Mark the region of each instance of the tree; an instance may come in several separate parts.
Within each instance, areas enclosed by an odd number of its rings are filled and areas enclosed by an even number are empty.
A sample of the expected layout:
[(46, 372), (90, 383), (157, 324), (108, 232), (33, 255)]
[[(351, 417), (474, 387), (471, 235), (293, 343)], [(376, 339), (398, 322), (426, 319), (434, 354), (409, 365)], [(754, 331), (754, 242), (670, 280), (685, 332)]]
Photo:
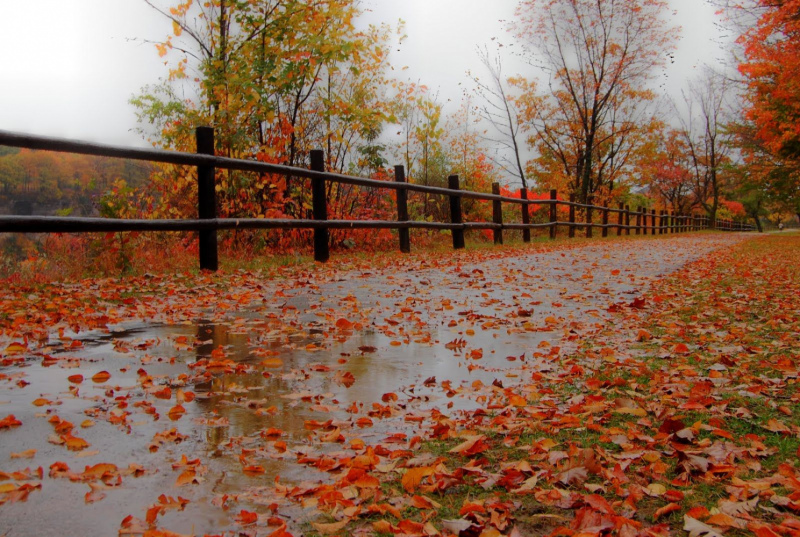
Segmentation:
[(738, 42), (742, 49), (738, 72), (744, 77), (745, 99), (744, 116), (736, 126), (736, 140), (742, 150), (750, 171), (747, 182), (753, 187), (749, 191), (762, 193), (769, 209), (792, 212), (800, 217), (800, 101), (800, 73), (800, 21), (797, 16), (798, 3), (785, 1), (745, 0), (726, 6), (732, 20), (739, 22), (737, 28), (742, 32)]
[(575, 193), (584, 201), (604, 185), (610, 190), (614, 187), (615, 173), (624, 167), (631, 145), (637, 142), (635, 134), (646, 115), (644, 110), (655, 96), (647, 88), (655, 68), (663, 64), (677, 36), (677, 30), (670, 27), (664, 16), (668, 6), (665, 0), (523, 0), (517, 9), (513, 31), (526, 47), (531, 63), (541, 63), (549, 75), (548, 85), (551, 93), (547, 106), (532, 118), (532, 127), (544, 158), (561, 163)]
[(476, 92), (482, 101), (478, 108), (480, 117), (488, 123), (495, 134), (486, 138), (499, 146), (500, 151), (499, 156), (493, 160), (500, 168), (513, 177), (518, 178), (523, 188), (528, 189), (528, 181), (522, 154), (524, 140), (522, 134), (522, 127), (516, 97), (508, 92), (514, 82), (504, 78), (502, 60), (498, 54), (491, 58), (487, 47), (478, 50), (479, 59), (489, 73), (489, 82), (483, 82), (480, 77), (471, 76), (476, 85)]
[(717, 213), (725, 184), (724, 166), (731, 162), (731, 132), (725, 130), (724, 125), (729, 118), (729, 89), (730, 81), (707, 68), (700, 80), (690, 84), (689, 92), (683, 95), (687, 110), (687, 115), (682, 121), (683, 138), (688, 149), (695, 201), (703, 207), (710, 219), (712, 227), (715, 227)]
[(688, 214), (693, 204), (692, 192), (693, 180), (692, 168), (693, 163), (690, 157), (688, 147), (683, 132), (671, 127), (654, 132), (654, 139), (655, 151), (643, 163), (643, 172), (649, 179), (649, 185), (662, 199), (665, 207), (677, 214)]
[[(389, 43), (395, 35), (388, 25), (358, 30), (354, 22), (360, 11), (355, 0), (174, 0), (170, 6), (144, 0), (172, 22), (173, 33), (155, 46), (170, 67), (165, 79), (133, 99), (141, 123), (156, 126), (149, 139), (157, 146), (191, 151), (194, 147), (194, 128), (200, 124), (214, 127), (217, 154), (296, 166), (307, 165), (309, 152), (315, 148), (326, 148), (326, 169), (345, 172), (359, 166), (362, 145), (373, 145), (387, 119), (388, 107), (385, 96)], [(232, 171), (217, 171), (218, 211), (223, 216), (279, 217), (304, 214), (308, 209), (310, 192), (305, 182), (279, 176)], [(195, 180), (190, 171), (167, 165), (152, 180), (150, 200), (158, 213), (185, 214), (194, 210), (186, 201), (194, 198)], [(327, 193), (341, 209), (352, 205), (342, 200), (353, 192), (331, 187)]]

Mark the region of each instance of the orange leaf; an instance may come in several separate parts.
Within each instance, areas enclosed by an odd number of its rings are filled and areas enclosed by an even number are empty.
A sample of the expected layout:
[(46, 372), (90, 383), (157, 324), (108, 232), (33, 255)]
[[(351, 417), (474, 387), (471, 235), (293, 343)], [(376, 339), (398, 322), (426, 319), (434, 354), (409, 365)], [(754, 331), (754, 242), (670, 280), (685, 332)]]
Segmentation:
[(673, 347), (672, 352), (678, 354), (686, 354), (690, 352), (689, 348), (683, 343), (678, 343)]
[(264, 474), (265, 470), (263, 466), (259, 465), (248, 465), (243, 467), (243, 472), (249, 474)]
[(336, 327), (342, 330), (351, 330), (353, 327), (353, 323), (348, 320), (344, 318), (341, 318), (336, 321)]
[(37, 451), (36, 449), (29, 449), (22, 452), (16, 453), (12, 452), (9, 457), (13, 459), (18, 458), (25, 458), (29, 459), (34, 457)]
[(236, 520), (237, 522), (243, 525), (253, 524), (253, 523), (257, 522), (258, 518), (258, 514), (254, 512), (250, 512), (245, 510), (243, 510), (237, 515)]
[(178, 487), (189, 484), (197, 483), (195, 470), (187, 469), (179, 475), (174, 486)]
[(422, 467), (410, 468), (402, 475), (401, 484), (406, 492), (412, 493), (419, 485), (425, 477), (433, 475), (434, 472), (433, 467)]
[(654, 513), (653, 518), (655, 520), (666, 514), (676, 511), (681, 509), (680, 505), (676, 503), (670, 503), (665, 506), (659, 509)]
[(174, 421), (180, 419), (186, 411), (183, 406), (179, 404), (171, 408), (168, 413), (169, 418)]
[(22, 425), (22, 422), (16, 419), (14, 415), (12, 414), (0, 420), (0, 429), (14, 427)]
[(60, 437), (64, 441), (67, 448), (74, 451), (79, 451), (85, 449), (91, 445), (83, 439), (74, 436), (70, 433), (66, 433)]
[(488, 445), (485, 441), (486, 437), (483, 435), (478, 435), (474, 436), (468, 436), (466, 441), (452, 449), (448, 452), (460, 454), (464, 456), (471, 456), (485, 451), (489, 449)]
[(111, 377), (110, 373), (106, 371), (101, 371), (97, 373), (92, 377), (92, 381), (96, 383), (102, 383), (108, 381)]
[(78, 384), (82, 383), (84, 379), (83, 375), (79, 374), (74, 374), (76, 375), (70, 375), (68, 378), (69, 383)]
[(168, 400), (170, 399), (172, 395), (172, 391), (170, 387), (169, 386), (165, 386), (165, 387), (161, 389), (154, 392), (153, 393), (153, 394), (156, 398)]
[(324, 535), (330, 535), (338, 533), (342, 529), (349, 523), (349, 519), (345, 519), (339, 522), (326, 524), (322, 523), (312, 523), (312, 526), (320, 533)]

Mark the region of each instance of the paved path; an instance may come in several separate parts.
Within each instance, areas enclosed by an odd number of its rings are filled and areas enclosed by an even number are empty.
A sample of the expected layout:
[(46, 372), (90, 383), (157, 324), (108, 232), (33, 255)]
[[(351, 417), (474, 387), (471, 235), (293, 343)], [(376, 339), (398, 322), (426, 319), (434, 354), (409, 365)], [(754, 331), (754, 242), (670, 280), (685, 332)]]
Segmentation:
[[(721, 248), (746, 239), (746, 235), (704, 235), (597, 243), (509, 257), (503, 253), (457, 254), (454, 263), (423, 264), (410, 261), (383, 271), (324, 272), (318, 279), (310, 273), (285, 282), (263, 282), (245, 278), (221, 298), (196, 288), (192, 307), (179, 308), (175, 300), (161, 297), (141, 306), (140, 311), (170, 324), (134, 323), (107, 335), (82, 335), (84, 346), (68, 351), (55, 347), (35, 352), (23, 366), (6, 366), (0, 389), (0, 417), (13, 413), (24, 425), (0, 432), (0, 470), (15, 471), (27, 466), (48, 468), (60, 460), (77, 472), (92, 464), (141, 465), (143, 476), (124, 475), (122, 485), (103, 490), (104, 499), (84, 504), (85, 484), (45, 477), (27, 501), (1, 505), (0, 535), (50, 534), (55, 527), (65, 534), (112, 535), (127, 513), (141, 518), (161, 493), (190, 498), (186, 509), (163, 518), (169, 529), (183, 533), (211, 533), (238, 527), (220, 507), (226, 494), (237, 498), (231, 513), (278, 501), (269, 485), (278, 474), (286, 483), (329, 478), (293, 463), (299, 458), (341, 449), (356, 437), (370, 443), (385, 442), (393, 433), (414, 436), (418, 421), (404, 418), (430, 414), (432, 408), (445, 413), (474, 408), (478, 397), (492, 397), (483, 387), (508, 385), (537, 371), (547, 374), (551, 358), (589, 340), (602, 328), (620, 319), (608, 310), (626, 310), (647, 292), (649, 283)], [(46, 418), (54, 414), (77, 425), (90, 417), (96, 425), (74, 432), (92, 445), (80, 453), (66, 450)], [(200, 483), (174, 488), (179, 472), (171, 466), (183, 455), (201, 460)], [(183, 437), (179, 443), (169, 439), (153, 451), (153, 440), (173, 428)], [(33, 461), (8, 460), (10, 455), (33, 447), (38, 450)], [(111, 372), (111, 380), (93, 384), (87, 380), (102, 369)], [(171, 422), (167, 412), (180, 402), (186, 414)], [(265, 473), (243, 474), (245, 453), (249, 464), (261, 466)], [(265, 431), (282, 430), (285, 452)], [(78, 388), (66, 379), (78, 371), (88, 379)], [(178, 389), (197, 393), (194, 401), (177, 401)], [(167, 400), (155, 395), (166, 386), (173, 392)], [(308, 430), (329, 419), (333, 424), (319, 430)], [(346, 443), (331, 441), (332, 429), (340, 435)], [(39, 397), (49, 402), (41, 407), (30, 404)]]

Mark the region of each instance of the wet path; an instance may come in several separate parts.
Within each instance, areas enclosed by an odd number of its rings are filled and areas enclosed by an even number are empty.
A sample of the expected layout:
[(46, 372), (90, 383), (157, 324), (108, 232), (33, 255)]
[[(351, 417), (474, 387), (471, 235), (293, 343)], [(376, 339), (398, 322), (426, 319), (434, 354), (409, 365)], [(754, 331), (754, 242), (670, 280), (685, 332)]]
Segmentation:
[[(154, 514), (157, 526), (188, 535), (243, 530), (236, 518), (242, 509), (268, 514), (268, 505), (301, 523), (314, 517), (313, 505), (294, 511), (272, 485), (277, 476), (286, 485), (329, 480), (326, 453), (359, 451), (363, 443), (413, 449), (422, 418), (476, 407), (476, 401), (534, 371), (547, 374), (551, 357), (564, 354), (616, 318), (610, 311), (627, 308), (646, 292), (649, 282), (744, 237), (722, 234), (596, 244), (514, 257), (465, 255), (433, 268), (417, 263), (380, 271), (334, 272), (318, 280), (308, 275), (286, 282), (241, 282), (239, 304), (205, 298), (162, 320), (184, 319), (181, 324), (165, 324), (154, 314), (154, 322), (126, 323), (109, 332), (53, 333), (39, 348), (17, 353), (11, 341), (0, 341), (5, 364), (0, 368), (0, 420), (12, 413), (23, 425), (0, 429), (0, 472), (20, 472), (0, 482), (0, 534), (11, 536), (50, 534), (57, 527), (64, 535), (115, 535), (127, 514), (145, 520), (148, 508), (176, 500)], [(159, 302), (153, 309), (179, 308), (180, 303)], [(252, 534), (269, 535), (268, 528), (251, 529)]]

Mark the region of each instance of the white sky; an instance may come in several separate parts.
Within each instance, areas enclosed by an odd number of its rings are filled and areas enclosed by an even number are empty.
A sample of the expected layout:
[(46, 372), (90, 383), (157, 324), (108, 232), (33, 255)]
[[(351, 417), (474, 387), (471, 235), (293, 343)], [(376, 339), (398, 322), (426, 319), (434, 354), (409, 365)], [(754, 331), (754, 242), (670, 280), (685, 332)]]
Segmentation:
[[(140, 0), (0, 0), (2, 7), (0, 18), (0, 129), (125, 145), (147, 145), (132, 130), (136, 125), (135, 113), (127, 101), (146, 84), (157, 82), (165, 73), (165, 68), (153, 45), (141, 43), (140, 39), (159, 40), (170, 32), (170, 24)], [(438, 90), (440, 102), (459, 101), (462, 87), (468, 84), (467, 70), (482, 73), (475, 51), (477, 46), (489, 43), (492, 37), (508, 45), (512, 40), (500, 21), (512, 18), (516, 0), (362, 0), (366, 10), (365, 21), (373, 22), (405, 20), (407, 37), (399, 52), (393, 51), (393, 64), (398, 68), (408, 66), (403, 76)], [(675, 22), (684, 28), (674, 63), (668, 71), (667, 90), (677, 95), (688, 77), (692, 76), (701, 64), (717, 62), (724, 55), (713, 41), (719, 36), (714, 26), (714, 10), (701, 0), (671, 0)], [(506, 75), (516, 74), (508, 67)]]

